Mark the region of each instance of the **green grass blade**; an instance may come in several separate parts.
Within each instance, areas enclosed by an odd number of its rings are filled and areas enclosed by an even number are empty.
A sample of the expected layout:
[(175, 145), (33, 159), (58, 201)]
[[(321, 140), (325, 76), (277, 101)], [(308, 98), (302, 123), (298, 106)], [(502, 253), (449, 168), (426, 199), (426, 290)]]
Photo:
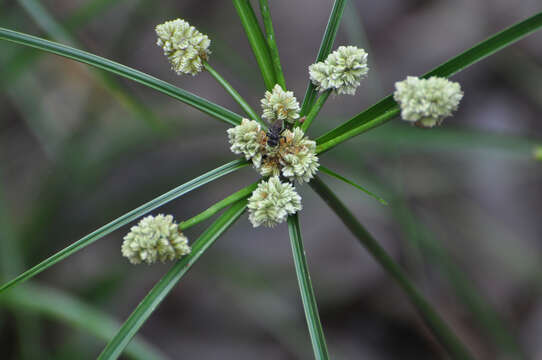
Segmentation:
[(288, 226), (292, 249), (293, 258), (300, 291), (301, 297), (306, 319), (311, 341), (313, 348), (315, 359), (320, 360), (330, 359), (323, 331), (319, 316), (316, 300), (310, 277), (309, 271), (305, 255), (299, 222), (298, 215), (295, 214), (288, 217)]
[(271, 90), (277, 82), (276, 76), (274, 70), (270, 52), (262, 31), (249, 0), (233, 0), (233, 3), (236, 9), (258, 64), (264, 80), (267, 90)]
[[(27, 284), (0, 298), (0, 303), (5, 306), (13, 310), (22, 310), (29, 312), (37, 313), (55, 320), (64, 322), (73, 327), (87, 332), (106, 342), (114, 336), (116, 331), (120, 325), (119, 321), (114, 320), (106, 314), (89, 305), (84, 303), (73, 297), (60, 291), (47, 287), (34, 284)], [(126, 357), (136, 360), (158, 360), (166, 358), (159, 351), (146, 342), (136, 337), (126, 349)]]
[(235, 160), (202, 175), (184, 184), (179, 186), (160, 196), (123, 215), (68, 246), (10, 281), (0, 286), (0, 293), (11, 287), (31, 278), (69, 256), (107, 235), (130, 222), (160, 206), (181, 196), (205, 184), (248, 165), (247, 160)]
[(332, 91), (331, 89), (322, 93), (311, 108), (304, 121), (301, 125), (302, 131), (306, 132), (312, 122), (318, 114), (325, 103), (329, 97)]
[[(335, 0), (324, 34), (317, 57), (315, 62), (319, 62), (325, 60), (331, 51), (333, 46), (340, 23), (341, 18), (346, 4), (346, 0)], [(317, 92), (315, 87), (310, 80), (309, 80), (301, 110), (301, 116), (306, 115), (314, 103)]]
[[(534, 32), (542, 27), (542, 12), (541, 12), (502, 31), (492, 36), (439, 66), (422, 76), (424, 77), (437, 76), (448, 77), (472, 65)], [(318, 144), (316, 152), (321, 153), (327, 151), (337, 145), (353, 137), (369, 130), (390, 120), (398, 114), (399, 109), (391, 94), (371, 107), (357, 115), (343, 124), (321, 136), (316, 140)]]
[(208, 219), (223, 209), (242, 199), (251, 195), (258, 185), (259, 181), (258, 181), (240, 190), (218, 202), (214, 204), (202, 212), (191, 218), (186, 220), (179, 223), (179, 230), (185, 230)]
[(204, 67), (230, 95), (236, 101), (249, 117), (250, 119), (258, 121), (261, 125), (266, 126), (254, 110), (235, 89), (213, 68), (206, 62), (204, 62)]
[(278, 49), (269, 8), (268, 0), (259, 0), (260, 10), (264, 24), (266, 36), (267, 43), (271, 58), (273, 67), (277, 82), (285, 91), (286, 89), (285, 79), (283, 73)]
[(68, 58), (84, 63), (127, 78), (161, 92), (197, 109), (209, 115), (232, 125), (238, 125), (241, 120), (241, 116), (220, 106), (154, 77), (126, 66), (93, 54), (61, 44), (33, 36), (0, 27), (0, 38), (9, 41), (59, 55)]
[(99, 360), (112, 359), (117, 359), (122, 353), (124, 349), (140, 328), (183, 276), (200, 257), (215, 241), (220, 236), (242, 215), (246, 208), (247, 200), (240, 200), (231, 207), (212, 224), (192, 245), (192, 252), (178, 261), (158, 283), (153, 288), (145, 297), (129, 317), (114, 337), (107, 345), (98, 358)]
[(322, 165), (320, 165), (319, 170), (346, 183), (360, 190), (366, 194), (370, 196), (381, 203), (382, 204), (387, 206), (389, 204), (386, 200), (370, 191), (359, 185), (349, 180), (337, 173)]
[[(152, 128), (156, 130), (160, 129), (162, 124), (158, 118), (143, 105), (141, 101), (133, 96), (125, 89), (111, 76), (106, 72), (95, 70), (95, 78), (113, 96), (130, 111), (136, 116), (147, 122)], [(21, 5), (38, 25), (54, 40), (68, 44), (68, 45), (80, 47), (76, 39), (59, 23), (54, 19), (40, 2), (35, 0), (18, 0)]]
[(396, 282), (406, 294), (411, 302), (417, 309), (427, 325), (433, 332), (438, 340), (454, 359), (474, 359), (468, 350), (454, 333), (428, 302), (410, 281), (402, 269), (387, 253), (372, 236), (358, 221), (355, 217), (335, 194), (316, 176), (310, 183), (311, 186), (337, 215), (348, 229), (357, 237), (360, 242), (369, 252), (373, 257)]

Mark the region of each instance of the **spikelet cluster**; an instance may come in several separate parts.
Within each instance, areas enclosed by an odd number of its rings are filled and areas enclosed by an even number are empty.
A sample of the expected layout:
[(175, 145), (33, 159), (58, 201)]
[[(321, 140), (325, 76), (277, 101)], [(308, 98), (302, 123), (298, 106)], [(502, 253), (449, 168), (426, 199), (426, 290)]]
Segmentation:
[(256, 168), (262, 176), (277, 176), (281, 175), (291, 181), (296, 181), (299, 183), (308, 182), (313, 178), (317, 171), (319, 166), (319, 162), (316, 153), (316, 142), (307, 138), (298, 126), (292, 130), (285, 130), (282, 134), (279, 144), (275, 147), (265, 146), (265, 156), (261, 162), (261, 166)]
[(274, 176), (265, 181), (261, 182), (248, 200), (249, 219), (254, 227), (263, 226), (272, 227), (286, 220), (287, 216), (294, 214), (302, 209), (301, 198), (297, 193), (293, 185), (287, 182), (281, 182), (278, 177)]
[(278, 120), (285, 121), (292, 124), (299, 118), (300, 107), (298, 102), (292, 91), (284, 91), (280, 85), (276, 84), (272, 90), (273, 91), (266, 91), (264, 97), (261, 102), (263, 112), (262, 117), (270, 121)]
[(319, 162), (316, 153), (316, 142), (307, 138), (299, 127), (292, 130), (287, 129), (283, 131), (278, 145), (274, 147), (267, 145), (267, 141), (268, 137), (257, 122), (253, 120), (243, 119), (241, 124), (233, 128), (227, 130), (231, 146), (230, 148), (233, 153), (243, 155), (247, 160), (251, 160), (257, 171), (263, 176), (279, 176), (281, 175), (291, 181), (296, 181), (300, 183), (307, 182), (315, 176), (319, 166)]
[(143, 263), (152, 264), (158, 261), (162, 262), (175, 260), (191, 252), (191, 248), (188, 244), (188, 239), (179, 230), (171, 215), (165, 216), (161, 214), (156, 216), (148, 216), (142, 219), (137, 225), (132, 227), (129, 232), (124, 238), (121, 249), (123, 256), (127, 257), (132, 264), (138, 264)]
[(208, 49), (210, 44), (210, 40), (207, 35), (202, 34), (187, 22), (181, 19), (175, 19), (156, 26), (157, 41), (157, 45), (161, 47), (168, 58), (174, 71), (178, 74), (188, 74), (195, 75), (203, 70), (203, 63), (207, 58), (210, 52)]
[(441, 123), (444, 118), (450, 116), (458, 107), (459, 103), (463, 96), (459, 83), (450, 81), (448, 79), (434, 76), (427, 79), (420, 79), (409, 75), (404, 81), (396, 82), (395, 87), (394, 98), (399, 104), (401, 108), (401, 116), (404, 121), (414, 122), (417, 126), (424, 127), (432, 127)]
[(309, 73), (311, 81), (317, 88), (321, 92), (332, 88), (338, 94), (344, 94), (355, 95), (356, 89), (360, 84), (362, 78), (365, 77), (369, 69), (367, 65), (367, 54), (365, 50), (354, 46), (340, 46), (337, 50), (328, 55), (325, 61), (316, 63), (309, 66)]

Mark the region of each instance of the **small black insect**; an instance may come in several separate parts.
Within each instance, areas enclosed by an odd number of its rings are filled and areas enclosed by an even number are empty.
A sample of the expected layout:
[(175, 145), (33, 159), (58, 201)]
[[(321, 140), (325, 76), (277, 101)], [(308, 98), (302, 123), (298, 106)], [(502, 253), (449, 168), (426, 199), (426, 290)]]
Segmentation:
[(268, 130), (266, 134), (268, 138), (267, 143), (270, 147), (275, 147), (279, 144), (281, 136), (281, 135), (284, 130), (282, 127), (282, 122), (281, 120), (277, 120), (273, 123), (272, 123)]

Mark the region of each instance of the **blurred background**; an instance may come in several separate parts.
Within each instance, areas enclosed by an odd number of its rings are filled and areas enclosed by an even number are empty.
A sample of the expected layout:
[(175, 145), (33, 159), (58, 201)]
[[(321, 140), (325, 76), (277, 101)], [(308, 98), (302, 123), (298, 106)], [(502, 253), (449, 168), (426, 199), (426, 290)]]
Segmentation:
[[(320, 157), (323, 164), (379, 194), (391, 203), (386, 207), (345, 184), (321, 174), (321, 178), (336, 191), (381, 244), (403, 265), (412, 279), (479, 359), (542, 359), (542, 221), (542, 163), (533, 160), (532, 148), (542, 141), (542, 33), (537, 33), (453, 77), (466, 93), (458, 112), (438, 129), (422, 130), (396, 120), (351, 140)], [(233, 159), (225, 133), (227, 126), (161, 93), (69, 60), (2, 41), (0, 47), (0, 277), (3, 282), (115, 218), (178, 185)], [(234, 359), (309, 359), (313, 357), (294, 271), (286, 223), (274, 229), (253, 229), (245, 215), (205, 254), (156, 311), (139, 333), (146, 349), (167, 358)], [(70, 44), (156, 76), (240, 113), (237, 105), (206, 72), (196, 77), (175, 75), (155, 42), (154, 26), (172, 18), (183, 17), (212, 39), (211, 63), (256, 109), (264, 92), (262, 79), (233, 5), (228, 1), (136, 1), (1, 0), (1, 26)], [(126, 226), (0, 297), (0, 345), (4, 359), (94, 359), (105, 344), (102, 334), (114, 331), (171, 265), (133, 266), (119, 253)], [(310, 269), (329, 349), (334, 359), (446, 359), (445, 354), (404, 295), (310, 187), (299, 188), (305, 205), (300, 217)], [(392, 92), (394, 83), (410, 75), (420, 75), (490, 35), (541, 10), (540, 1), (478, 0), (435, 1), (423, 0), (349, 1), (334, 48), (351, 43), (368, 50), (370, 72), (355, 96), (331, 97), (309, 132), (315, 138)], [(314, 61), (332, 5), (330, 0), (271, 1), (270, 6), (288, 88), (301, 100), (308, 81), (307, 67)], [(171, 213), (182, 221), (257, 179), (254, 170), (245, 168), (184, 196), (153, 212)], [(194, 240), (209, 222), (186, 231)]]

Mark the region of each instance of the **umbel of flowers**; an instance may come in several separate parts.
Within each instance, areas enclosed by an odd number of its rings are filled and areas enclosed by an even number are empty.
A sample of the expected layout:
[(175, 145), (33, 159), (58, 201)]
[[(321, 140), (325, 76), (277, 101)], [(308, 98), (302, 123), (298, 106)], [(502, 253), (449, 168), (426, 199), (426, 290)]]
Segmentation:
[(176, 19), (156, 26), (157, 41), (157, 45), (161, 47), (168, 58), (174, 71), (180, 75), (181, 73), (195, 75), (203, 70), (203, 63), (207, 58), (210, 52), (208, 48), (210, 44), (210, 40), (207, 35), (202, 34), (187, 22), (181, 19)]
[(453, 111), (457, 110), (459, 103), (463, 96), (459, 83), (450, 81), (448, 79), (433, 76), (427, 79), (421, 79), (413, 76), (409, 76), (404, 80), (396, 83), (395, 86), (394, 98), (399, 104), (401, 108), (401, 116), (403, 120), (415, 123), (417, 126), (430, 128), (440, 124), (445, 117), (451, 116)]
[(138, 264), (143, 263), (152, 264), (158, 261), (162, 262), (175, 260), (191, 252), (187, 237), (180, 232), (178, 225), (173, 220), (171, 215), (160, 215), (154, 216), (148, 216), (142, 219), (137, 225), (132, 227), (129, 233), (125, 237), (121, 249), (123, 256), (127, 257), (132, 264)]
[(324, 62), (318, 62), (309, 66), (309, 73), (311, 81), (317, 88), (321, 92), (331, 89), (338, 94), (344, 94), (355, 95), (356, 88), (360, 85), (361, 79), (366, 76), (369, 69), (367, 65), (367, 54), (365, 50), (352, 46), (340, 46), (337, 50), (328, 55)]

